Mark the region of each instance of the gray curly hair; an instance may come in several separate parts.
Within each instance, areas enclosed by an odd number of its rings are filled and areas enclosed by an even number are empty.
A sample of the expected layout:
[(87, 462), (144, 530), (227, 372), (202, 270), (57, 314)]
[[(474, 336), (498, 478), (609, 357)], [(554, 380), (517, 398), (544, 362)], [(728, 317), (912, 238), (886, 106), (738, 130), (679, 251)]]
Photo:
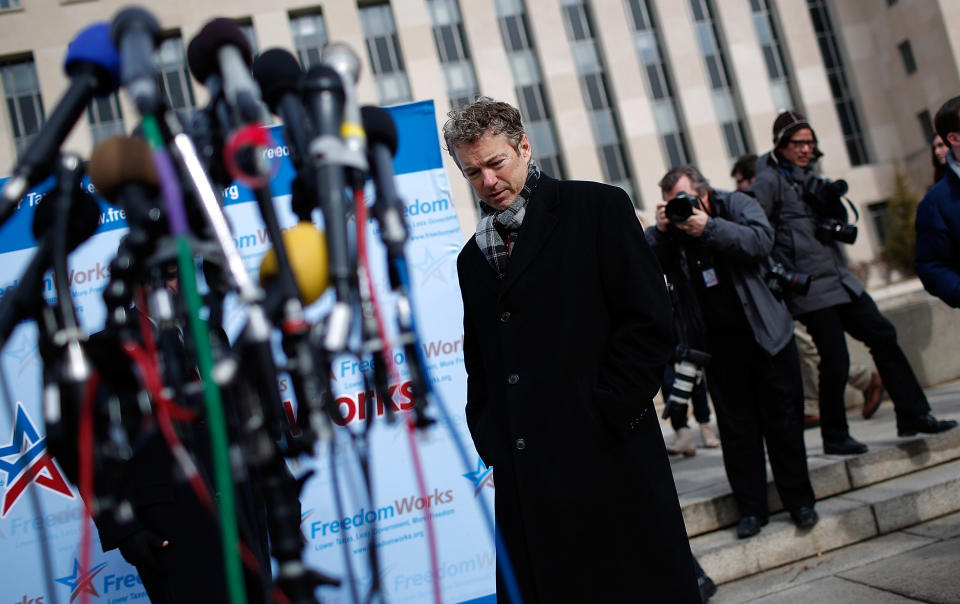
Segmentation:
[(493, 135), (503, 133), (513, 148), (519, 152), (519, 145), (525, 133), (519, 111), (508, 103), (496, 101), (489, 97), (481, 96), (471, 103), (450, 111), (447, 115), (448, 119), (442, 129), (447, 150), (456, 162), (454, 151), (456, 146), (474, 142), (488, 132)]

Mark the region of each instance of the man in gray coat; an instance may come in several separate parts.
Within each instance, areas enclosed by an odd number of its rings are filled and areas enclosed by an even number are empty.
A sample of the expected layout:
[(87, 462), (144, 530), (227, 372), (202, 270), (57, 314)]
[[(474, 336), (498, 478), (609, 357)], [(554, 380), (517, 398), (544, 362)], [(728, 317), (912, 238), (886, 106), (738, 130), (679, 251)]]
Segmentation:
[[(680, 261), (697, 297), (706, 327), (707, 350), (712, 356), (707, 369), (708, 378), (721, 396), (714, 399), (726, 472), (742, 517), (736, 530), (741, 539), (757, 534), (768, 519), (764, 443), (768, 452), (776, 488), (797, 527), (811, 527), (819, 520), (814, 508), (815, 497), (808, 477), (802, 420), (802, 386), (791, 316), (782, 302), (777, 300), (764, 281), (768, 255), (773, 245), (773, 232), (761, 207), (749, 196), (741, 192), (725, 193), (714, 191), (696, 167), (687, 165), (671, 168), (659, 183), (664, 200), (657, 206), (655, 226), (647, 229), (646, 237), (665, 267)], [(672, 210), (678, 205), (690, 216), (682, 220)]]
[(776, 231), (772, 257), (789, 271), (809, 274), (810, 286), (807, 293), (788, 292), (785, 299), (793, 316), (805, 325), (820, 354), (820, 421), (825, 453), (843, 455), (863, 453), (868, 447), (851, 437), (845, 414), (844, 393), (849, 371), (849, 359), (844, 332), (866, 344), (894, 404), (899, 436), (941, 432), (957, 425), (956, 421), (938, 420), (931, 415), (927, 399), (906, 357), (898, 344), (895, 328), (879, 311), (873, 300), (847, 267), (838, 241), (850, 242), (851, 229), (842, 229), (846, 216), (841, 200), (822, 193), (830, 186), (816, 173), (815, 166), (819, 154), (813, 128), (803, 115), (787, 110), (774, 123), (774, 150), (760, 159), (763, 166), (751, 188)]

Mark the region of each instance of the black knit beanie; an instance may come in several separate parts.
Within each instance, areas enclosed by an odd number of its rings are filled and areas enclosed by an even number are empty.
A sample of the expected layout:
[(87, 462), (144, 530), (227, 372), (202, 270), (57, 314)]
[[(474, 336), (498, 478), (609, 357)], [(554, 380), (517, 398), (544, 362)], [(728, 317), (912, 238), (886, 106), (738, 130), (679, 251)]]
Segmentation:
[[(777, 116), (773, 126), (773, 141), (775, 149), (782, 148), (796, 131), (806, 128), (813, 132), (812, 127), (803, 114), (795, 111), (785, 111)], [(816, 142), (816, 136), (814, 132), (814, 139)]]

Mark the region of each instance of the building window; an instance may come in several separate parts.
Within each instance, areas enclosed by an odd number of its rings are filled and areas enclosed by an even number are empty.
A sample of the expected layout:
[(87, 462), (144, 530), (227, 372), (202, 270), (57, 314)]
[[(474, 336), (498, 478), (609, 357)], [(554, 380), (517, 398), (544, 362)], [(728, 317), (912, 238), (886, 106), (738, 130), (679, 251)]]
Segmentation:
[(0, 75), (17, 153), (20, 154), (25, 149), (44, 123), (45, 117), (36, 69), (33, 58), (0, 65)]
[(374, 4), (360, 7), (360, 18), (373, 73), (378, 91), (379, 104), (388, 105), (411, 101), (412, 97), (406, 73), (402, 54), (391, 9), (389, 4)]
[(886, 0), (886, 3), (888, 7), (892, 6), (896, 4), (897, 4), (897, 0)]
[(0, 0), (0, 10), (6, 9), (19, 8), (20, 6), (20, 0)]
[(664, 154), (670, 167), (693, 162), (686, 140), (685, 130), (680, 119), (680, 111), (675, 98), (671, 75), (664, 54), (659, 32), (649, 0), (625, 0), (629, 24), (633, 32), (635, 48), (647, 87), (647, 92)]
[(906, 40), (897, 46), (907, 75), (911, 75), (917, 71), (917, 67), (914, 56), (912, 51), (912, 47), (909, 40)]
[(585, 0), (560, 0), (565, 24), (565, 28), (579, 76), (579, 80), (605, 181), (625, 190), (638, 208), (643, 206), (633, 184), (626, 151), (622, 143), (621, 131), (606, 80), (604, 65), (594, 33), (589, 8)]
[(689, 5), (693, 16), (695, 33), (703, 58), (711, 90), (712, 101), (723, 135), (728, 157), (733, 159), (751, 151), (744, 125), (743, 113), (737, 99), (722, 45), (715, 23), (714, 14), (710, 0), (689, 0)]
[(769, 80), (775, 108), (779, 112), (790, 109), (800, 109), (792, 83), (780, 38), (779, 31), (771, 5), (770, 0), (749, 0), (756, 34), (762, 51)]
[(936, 134), (929, 110), (923, 110), (917, 114), (917, 117), (920, 128), (924, 138), (925, 143), (930, 144), (936, 136)]
[(195, 106), (195, 100), (186, 60), (182, 38), (177, 35), (163, 40), (157, 52), (157, 61), (161, 79), (161, 85), (168, 97), (171, 108), (190, 112)]
[(870, 162), (863, 133), (860, 125), (859, 116), (845, 72), (844, 64), (827, 6), (826, 0), (807, 0), (808, 8), (816, 35), (823, 63), (826, 70), (831, 92), (840, 123), (851, 164), (855, 167)]
[(876, 242), (878, 247), (881, 248), (885, 245), (888, 218), (889, 214), (889, 204), (886, 200), (881, 202), (873, 203), (868, 205), (868, 211), (872, 225), (876, 234)]
[(462, 17), (456, 0), (427, 0), (437, 50), (443, 70), (446, 87), (451, 107), (456, 107), (473, 101), (478, 95), (478, 88), (469, 48), (464, 31)]
[(94, 145), (98, 144), (105, 139), (115, 136), (121, 136), (125, 133), (123, 119), (118, 94), (114, 92), (106, 96), (93, 98), (86, 108)]
[(302, 66), (305, 70), (319, 63), (323, 49), (328, 41), (328, 37), (324, 19), (320, 12), (307, 14), (291, 15), (290, 22), (296, 54)]
[(528, 26), (523, 0), (495, 0), (500, 32), (509, 61), (519, 107), (528, 137), (531, 141), (534, 158), (543, 171), (558, 178), (565, 178), (565, 167), (558, 143), (551, 110), (543, 83), (542, 73)]

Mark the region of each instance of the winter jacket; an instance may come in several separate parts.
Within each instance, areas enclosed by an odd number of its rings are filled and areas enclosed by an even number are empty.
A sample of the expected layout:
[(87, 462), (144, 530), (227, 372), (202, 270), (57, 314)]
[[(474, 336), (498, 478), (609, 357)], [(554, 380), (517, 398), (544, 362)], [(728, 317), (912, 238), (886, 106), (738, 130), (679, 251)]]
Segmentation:
[[(953, 307), (960, 307), (960, 179), (954, 169), (949, 169), (946, 174), (935, 186), (930, 189), (918, 207), (915, 224), (917, 237), (915, 265), (916, 271), (926, 290)], [(948, 157), (952, 168), (956, 163), (951, 153)]]
[(794, 316), (849, 302), (860, 296), (864, 291), (864, 287), (849, 270), (839, 244), (831, 240), (824, 243), (816, 237), (817, 226), (821, 219), (803, 199), (803, 191), (810, 179), (818, 178), (813, 162), (805, 168), (778, 162), (777, 157), (770, 153), (763, 156), (767, 168), (758, 174), (750, 189), (776, 231), (771, 257), (789, 271), (809, 274), (811, 286), (806, 294), (787, 292), (785, 302)]
[[(772, 294), (764, 279), (767, 269), (767, 258), (773, 244), (773, 231), (763, 211), (754, 199), (744, 193), (713, 191), (709, 202), (715, 206), (715, 216), (710, 218), (700, 238), (701, 242), (717, 253), (723, 254), (728, 259), (728, 268), (733, 284), (757, 343), (771, 355), (778, 354), (792, 339), (793, 321), (785, 305)], [(663, 233), (654, 226), (647, 228), (646, 235), (658, 256), (682, 253), (683, 244), (689, 237), (675, 228)]]

